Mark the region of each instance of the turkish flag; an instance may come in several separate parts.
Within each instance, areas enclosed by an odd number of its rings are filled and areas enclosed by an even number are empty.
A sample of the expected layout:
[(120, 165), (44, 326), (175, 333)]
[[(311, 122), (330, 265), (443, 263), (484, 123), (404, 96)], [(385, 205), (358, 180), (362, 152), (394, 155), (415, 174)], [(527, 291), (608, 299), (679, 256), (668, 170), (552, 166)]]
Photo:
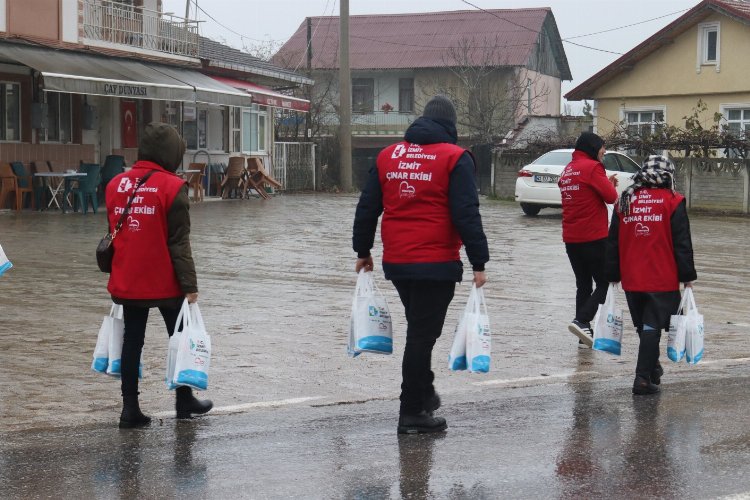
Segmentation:
[(136, 102), (134, 101), (121, 100), (121, 126), (122, 148), (138, 148), (137, 125), (137, 109)]

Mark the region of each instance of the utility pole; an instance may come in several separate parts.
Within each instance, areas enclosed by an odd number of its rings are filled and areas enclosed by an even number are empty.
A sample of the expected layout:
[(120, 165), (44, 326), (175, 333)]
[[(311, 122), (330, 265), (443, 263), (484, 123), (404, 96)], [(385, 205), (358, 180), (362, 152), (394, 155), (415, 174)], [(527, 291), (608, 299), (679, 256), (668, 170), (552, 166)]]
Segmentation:
[(342, 191), (352, 191), (352, 159), (351, 136), (351, 80), (349, 54), (349, 0), (340, 0), (340, 52), (339, 57), (340, 61), (339, 88), (340, 102), (339, 106), (340, 134), (340, 162), (341, 168), (340, 177)]
[[(307, 37), (307, 77), (311, 79), (312, 59), (313, 54), (312, 51), (312, 28), (311, 17), (306, 17)], [(305, 115), (305, 121), (304, 140), (307, 142), (310, 138), (310, 129), (311, 127), (310, 114), (313, 110), (309, 110)], [(307, 90), (307, 98), (310, 102), (312, 97), (311, 92), (311, 86), (308, 85)]]

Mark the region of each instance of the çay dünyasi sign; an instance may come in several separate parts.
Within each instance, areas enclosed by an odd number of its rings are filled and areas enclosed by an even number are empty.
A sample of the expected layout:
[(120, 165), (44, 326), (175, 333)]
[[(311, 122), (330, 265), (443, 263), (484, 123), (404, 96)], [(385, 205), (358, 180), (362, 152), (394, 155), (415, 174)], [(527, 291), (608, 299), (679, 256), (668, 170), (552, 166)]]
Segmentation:
[(122, 96), (147, 97), (148, 95), (146, 86), (119, 84), (104, 84), (104, 95)]

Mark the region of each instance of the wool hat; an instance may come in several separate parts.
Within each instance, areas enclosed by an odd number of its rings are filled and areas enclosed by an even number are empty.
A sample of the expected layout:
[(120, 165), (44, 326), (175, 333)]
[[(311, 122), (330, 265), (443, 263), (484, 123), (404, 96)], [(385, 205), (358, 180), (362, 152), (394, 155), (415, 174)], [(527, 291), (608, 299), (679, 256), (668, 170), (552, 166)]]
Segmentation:
[(455, 125), (457, 120), (456, 110), (449, 98), (443, 95), (437, 95), (429, 100), (427, 104), (425, 105), (423, 115), (424, 117), (439, 120), (445, 120)]
[(151, 122), (145, 128), (139, 144), (138, 153), (138, 160), (152, 161), (167, 170), (173, 172), (177, 169), (182, 162), (186, 146), (184, 141), (175, 128), (169, 124), (157, 122)]
[(597, 135), (591, 132), (583, 132), (576, 141), (575, 149), (583, 152), (593, 159), (598, 159), (598, 152), (605, 143), (604, 139)]

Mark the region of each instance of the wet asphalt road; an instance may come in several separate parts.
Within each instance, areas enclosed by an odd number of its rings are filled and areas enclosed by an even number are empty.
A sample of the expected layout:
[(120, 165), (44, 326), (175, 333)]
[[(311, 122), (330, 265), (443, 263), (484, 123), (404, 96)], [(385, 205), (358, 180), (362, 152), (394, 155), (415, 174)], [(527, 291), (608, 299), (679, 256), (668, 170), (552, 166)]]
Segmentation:
[[(695, 289), (697, 304), (706, 321), (706, 359), (700, 366), (667, 365), (663, 396), (637, 406), (629, 393), (638, 341), (627, 320), (622, 358), (580, 349), (566, 329), (574, 303), (573, 277), (560, 239), (560, 210), (543, 211), (541, 217), (523, 217), (515, 203), (483, 201), (482, 210), (492, 258), (486, 294), (493, 331), (493, 371), (485, 376), (449, 372), (445, 366), (453, 327), (469, 291), (468, 281), (459, 287), (433, 361), (450, 428), (446, 437), (434, 441), (416, 438), (401, 447), (394, 431), (405, 321), (394, 289), (378, 275), (394, 316), (395, 356), (345, 357), (349, 309), (355, 279), (350, 231), (356, 196), (301, 195), (262, 200), (208, 202), (192, 207), (193, 247), (198, 269), (201, 307), (214, 347), (209, 392), (219, 411), (201, 421), (175, 424), (171, 396), (162, 384), (166, 337), (160, 317), (151, 317), (147, 334), (141, 400), (145, 412), (161, 417), (163, 424), (130, 435), (114, 428), (119, 411), (118, 381), (88, 371), (100, 319), (109, 309), (105, 276), (97, 271), (92, 252), (106, 228), (104, 214), (0, 213), (0, 242), (16, 267), (0, 280), (0, 485), (10, 498), (49, 497), (141, 498), (202, 497), (423, 498), (428, 475), (430, 495), (439, 498), (553, 497), (640, 496), (637, 471), (644, 471), (654, 487), (642, 496), (707, 498), (748, 491), (747, 381), (750, 374), (750, 308), (750, 218), (691, 214), (699, 279)], [(646, 440), (635, 430), (652, 419), (658, 423)], [(585, 407), (610, 417), (586, 419)], [(414, 472), (402, 476), (403, 461), (413, 464)], [(586, 467), (602, 473), (586, 478)], [(40, 479), (40, 469), (55, 480)], [(683, 437), (682, 421), (692, 437)]]
[(628, 499), (659, 498), (746, 498), (750, 491), (750, 433), (748, 384), (750, 371), (746, 365), (729, 367), (706, 378), (691, 374), (656, 397), (634, 397), (621, 389), (630, 379), (591, 381), (583, 374), (570, 381), (523, 388), (495, 388), (476, 394), (453, 395), (439, 412), (449, 420), (448, 432), (434, 436), (398, 436), (395, 432), (396, 401), (327, 406), (301, 405), (183, 421), (166, 418), (144, 430), (120, 431), (107, 424), (89, 424), (66, 429), (16, 432), (6, 436), (0, 467), (3, 498), (212, 498), (332, 498), (336, 499), (427, 498), (474, 499), (525, 498), (589, 498)]

